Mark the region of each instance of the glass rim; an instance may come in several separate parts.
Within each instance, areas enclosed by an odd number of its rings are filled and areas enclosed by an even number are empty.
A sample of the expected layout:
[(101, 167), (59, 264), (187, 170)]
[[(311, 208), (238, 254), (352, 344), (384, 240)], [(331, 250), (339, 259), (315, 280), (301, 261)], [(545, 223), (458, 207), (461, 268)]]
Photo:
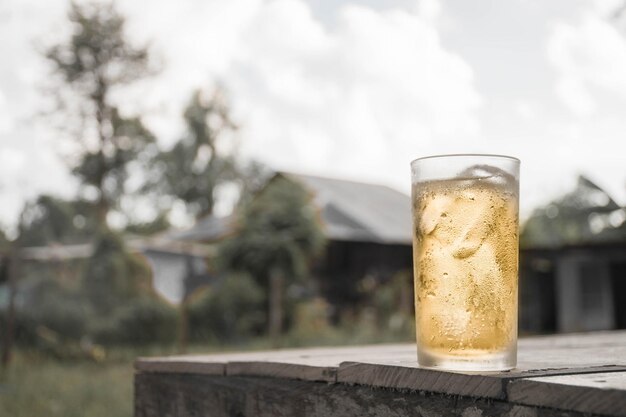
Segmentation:
[(453, 157), (481, 157), (492, 158), (507, 159), (519, 163), (521, 163), (520, 159), (512, 156), (499, 154), (491, 154), (469, 153), (460, 153), (456, 154), (445, 154), (431, 155), (417, 158), (411, 161), (410, 166), (419, 161), (442, 158)]

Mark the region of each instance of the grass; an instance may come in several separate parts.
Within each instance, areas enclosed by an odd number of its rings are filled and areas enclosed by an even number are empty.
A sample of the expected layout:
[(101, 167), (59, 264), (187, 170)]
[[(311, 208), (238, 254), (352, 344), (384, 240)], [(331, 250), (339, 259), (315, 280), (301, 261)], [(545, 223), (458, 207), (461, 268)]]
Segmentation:
[[(133, 417), (133, 360), (139, 356), (156, 356), (176, 353), (176, 349), (156, 346), (142, 349), (118, 348), (108, 351), (104, 362), (96, 363), (89, 360), (59, 360), (47, 355), (25, 351), (17, 351), (8, 369), (0, 371), (0, 417)], [(277, 345), (266, 338), (259, 338), (236, 344), (214, 345), (190, 345), (186, 353), (206, 353), (221, 351), (256, 350), (304, 346), (337, 345), (408, 341), (413, 339), (409, 331), (391, 332), (373, 331), (374, 327), (361, 325), (352, 329), (316, 328), (306, 329), (286, 335)]]
[(18, 353), (8, 370), (3, 371), (0, 375), (0, 416), (23, 417), (41, 416), (56, 417), (129, 417), (133, 416), (132, 403), (132, 363), (128, 362), (99, 363), (87, 362), (59, 362), (53, 359)]
[[(133, 417), (133, 362), (136, 357), (141, 356), (162, 355), (175, 353), (172, 348), (155, 347), (151, 349), (116, 349), (108, 352), (106, 361), (99, 363), (86, 360), (60, 361), (49, 356), (25, 351), (17, 351), (8, 369), (0, 371), (0, 417)], [(189, 346), (188, 353), (207, 352), (217, 350), (230, 350), (226, 347)], [(239, 347), (244, 349), (269, 348), (269, 344), (264, 341)], [(239, 348), (230, 347), (231, 350)]]

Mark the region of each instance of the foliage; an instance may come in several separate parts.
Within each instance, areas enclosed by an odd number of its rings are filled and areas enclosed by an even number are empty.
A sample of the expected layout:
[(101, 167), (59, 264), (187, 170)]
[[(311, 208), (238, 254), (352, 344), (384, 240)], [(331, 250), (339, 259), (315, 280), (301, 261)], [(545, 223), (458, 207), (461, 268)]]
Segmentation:
[(311, 202), (311, 197), (301, 185), (281, 175), (276, 175), (268, 184), (241, 209), (239, 215), (239, 227), (235, 234), (221, 243), (218, 249), (218, 258), (222, 268), (234, 271), (244, 271), (252, 275), (259, 285), (266, 290), (268, 302), (268, 330), (270, 335), (275, 338), (281, 333), (284, 322), (284, 308), (292, 303), (284, 303), (285, 288), (291, 287), (294, 282), (302, 281), (308, 277), (309, 266), (313, 258), (320, 253), (325, 241), (317, 214)]
[(205, 289), (191, 299), (187, 307), (187, 314), (189, 325), (190, 339), (197, 341), (231, 341), (249, 338), (259, 333), (259, 329), (265, 321), (264, 303), (265, 299), (264, 293), (257, 283), (247, 273), (237, 273), (227, 275), (217, 284), (213, 287)]
[(258, 193), (260, 193), (273, 177), (276, 173), (266, 165), (257, 161), (253, 160), (248, 163), (238, 168), (238, 179), (240, 191), (240, 196), (238, 202), (238, 206), (242, 208), (247, 206)]
[(141, 297), (117, 308), (110, 319), (102, 320), (94, 331), (94, 338), (96, 342), (108, 345), (113, 344), (122, 344), (135, 346), (153, 344), (171, 344), (175, 341), (179, 318), (176, 308), (155, 297)]
[(112, 232), (105, 232), (99, 236), (95, 243), (94, 253), (87, 263), (83, 276), (83, 288), (87, 297), (98, 314), (104, 314), (112, 312), (115, 307), (135, 297), (152, 292), (151, 271), (145, 260), (137, 255), (129, 253), (121, 237)]
[(171, 225), (166, 212), (160, 212), (152, 221), (144, 222), (135, 222), (131, 223), (126, 226), (125, 231), (131, 234), (149, 236), (169, 229)]
[(209, 99), (205, 99), (200, 90), (194, 92), (184, 113), (187, 130), (186, 136), (176, 143), (172, 149), (159, 155), (155, 164), (156, 172), (152, 175), (155, 180), (153, 185), (161, 194), (170, 195), (185, 203), (188, 212), (197, 218), (212, 214), (216, 197), (216, 191), (219, 186), (233, 181), (236, 177), (235, 163), (231, 155), (224, 150), (224, 140), (237, 129), (231, 118), (222, 91), (217, 89)]
[(224, 241), (219, 248), (219, 261), (224, 268), (249, 272), (263, 287), (267, 285), (270, 273), (274, 269), (281, 269), (288, 277), (291, 282), (307, 277), (309, 264), (313, 257), (319, 254), (326, 243), (316, 211), (311, 202), (311, 197), (302, 186), (278, 174), (267, 185), (249, 204), (243, 207), (239, 214), (239, 227), (233, 237)]
[(384, 284), (377, 286), (376, 290), (371, 293), (371, 304), (375, 312), (376, 322), (380, 330), (386, 330), (387, 332), (408, 335), (414, 331), (412, 282), (413, 278), (411, 272), (399, 272), (394, 275), (390, 281)]
[(581, 176), (575, 189), (543, 207), (536, 209), (525, 223), (520, 238), (521, 246), (532, 247), (557, 247), (562, 245), (613, 241), (618, 241), (626, 239), (626, 214), (606, 192), (587, 178)]
[(92, 206), (89, 202), (82, 200), (70, 201), (48, 195), (40, 195), (36, 200), (26, 203), (20, 216), (18, 227), (20, 245), (25, 247), (32, 246), (42, 246), (50, 244), (51, 242), (65, 244), (81, 243), (87, 241), (93, 234), (97, 227)]
[(93, 313), (90, 306), (78, 292), (65, 288), (57, 282), (50, 280), (42, 280), (32, 294), (28, 304), (28, 309), (20, 312), (22, 316), (39, 326), (47, 328), (63, 339), (69, 339), (78, 340), (87, 334), (88, 321)]
[(15, 360), (7, 370), (2, 370), (2, 390), (0, 390), (0, 416), (15, 417), (45, 416), (50, 417), (129, 417), (133, 415), (132, 409), (133, 393), (132, 385), (133, 369), (131, 362), (99, 364), (86, 362), (63, 362), (17, 351)]
[(101, 228), (106, 227), (107, 214), (119, 201), (120, 197), (127, 192), (126, 188), (130, 165), (146, 159), (148, 154), (156, 154), (155, 138), (138, 117), (126, 117), (112, 101), (112, 95), (123, 86), (149, 75), (149, 56), (146, 48), (137, 48), (128, 44), (124, 37), (125, 20), (114, 8), (112, 4), (90, 3), (82, 4), (72, 3), (69, 15), (73, 30), (70, 37), (62, 43), (50, 47), (45, 53), (57, 84), (55, 90), (60, 103), (59, 112), (70, 118), (70, 125), (75, 131), (75, 138), (78, 145), (72, 171), (79, 180), (86, 195), (96, 193), (97, 218)]
[[(48, 352), (50, 348), (66, 341), (76, 341), (86, 335), (88, 323), (91, 316), (90, 306), (76, 292), (65, 288), (54, 281), (48, 280), (41, 280), (32, 290), (27, 304), (17, 309), (13, 324), (15, 341), (18, 345), (34, 347)], [(3, 329), (5, 328), (6, 312), (2, 310), (0, 320)]]
[(330, 320), (330, 314), (331, 306), (322, 298), (317, 297), (299, 302), (294, 309), (294, 317), (291, 329), (287, 336), (291, 345), (318, 345), (326, 341), (336, 342), (340, 337), (339, 330), (331, 325)]

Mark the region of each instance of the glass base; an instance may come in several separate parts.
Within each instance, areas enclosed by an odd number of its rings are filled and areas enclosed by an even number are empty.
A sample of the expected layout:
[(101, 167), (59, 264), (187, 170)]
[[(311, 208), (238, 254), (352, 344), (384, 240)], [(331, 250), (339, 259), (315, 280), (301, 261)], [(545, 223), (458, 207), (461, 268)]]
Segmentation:
[(474, 372), (507, 371), (516, 367), (516, 349), (512, 348), (498, 352), (487, 352), (480, 350), (471, 350), (467, 349), (459, 352), (438, 352), (422, 348), (418, 348), (418, 362), (420, 366), (440, 370)]

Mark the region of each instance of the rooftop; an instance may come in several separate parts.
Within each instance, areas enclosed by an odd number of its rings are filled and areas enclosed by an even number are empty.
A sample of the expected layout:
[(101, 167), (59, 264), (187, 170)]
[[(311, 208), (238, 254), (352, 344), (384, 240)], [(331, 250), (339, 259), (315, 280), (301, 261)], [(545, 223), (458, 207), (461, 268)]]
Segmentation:
[[(410, 196), (387, 186), (284, 172), (276, 173), (300, 184), (313, 194), (313, 202), (320, 211), (323, 227), (327, 238), (333, 240), (383, 243), (388, 244), (411, 244), (411, 235)], [(174, 240), (210, 242), (221, 239), (234, 228), (233, 216), (223, 217), (209, 216), (199, 221), (190, 229), (178, 232), (168, 233), (167, 237)]]

